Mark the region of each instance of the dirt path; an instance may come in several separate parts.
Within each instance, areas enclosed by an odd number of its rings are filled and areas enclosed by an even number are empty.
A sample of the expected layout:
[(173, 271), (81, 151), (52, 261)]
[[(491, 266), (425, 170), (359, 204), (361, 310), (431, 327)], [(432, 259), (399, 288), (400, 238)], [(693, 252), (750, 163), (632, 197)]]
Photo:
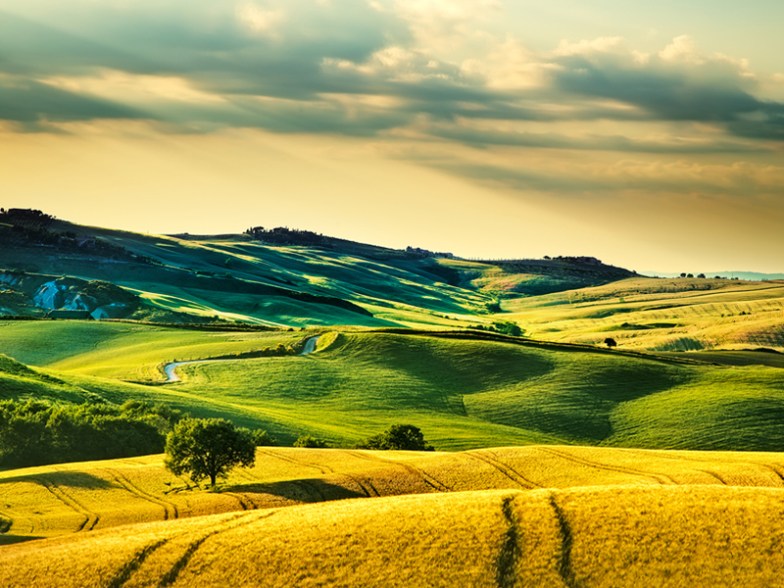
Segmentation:
[[(176, 372), (177, 368), (184, 365), (214, 363), (230, 361), (236, 361), (238, 360), (230, 357), (225, 359), (209, 359), (172, 362), (164, 365), (163, 370), (166, 377), (166, 383), (172, 383), (182, 381)], [(309, 355), (315, 352), (317, 343), (320, 336), (313, 336), (306, 339), (303, 349), (299, 354), (301, 356)]]

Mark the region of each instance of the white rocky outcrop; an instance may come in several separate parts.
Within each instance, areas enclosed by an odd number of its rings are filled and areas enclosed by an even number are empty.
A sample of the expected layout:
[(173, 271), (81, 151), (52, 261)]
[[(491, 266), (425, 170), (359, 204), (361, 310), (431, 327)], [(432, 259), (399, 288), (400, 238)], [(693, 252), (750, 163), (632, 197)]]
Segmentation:
[(59, 280), (54, 280), (45, 283), (39, 287), (33, 298), (34, 303), (37, 307), (50, 310), (59, 309), (62, 305), (63, 293), (69, 288), (66, 284)]

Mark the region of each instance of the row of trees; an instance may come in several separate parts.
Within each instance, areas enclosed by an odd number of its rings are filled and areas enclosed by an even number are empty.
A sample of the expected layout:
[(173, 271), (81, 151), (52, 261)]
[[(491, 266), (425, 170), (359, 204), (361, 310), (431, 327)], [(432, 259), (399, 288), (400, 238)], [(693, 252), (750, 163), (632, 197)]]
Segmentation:
[(56, 404), (40, 400), (0, 401), (0, 467), (22, 467), (74, 461), (115, 458), (158, 453), (163, 450), (166, 435), (181, 417), (180, 413), (167, 407), (138, 401), (129, 401), (120, 406), (103, 403), (71, 404)]
[[(9, 468), (78, 461), (127, 457), (165, 452), (165, 466), (176, 475), (188, 474), (196, 483), (208, 478), (213, 487), (219, 477), (226, 475), (233, 467), (254, 465), (256, 446), (274, 445), (274, 440), (265, 432), (235, 427), (229, 420), (184, 418), (181, 413), (164, 406), (138, 401), (129, 401), (120, 406), (103, 403), (71, 404), (56, 404), (39, 400), (13, 401), (0, 401), (0, 467)], [(394, 425), (387, 430), (360, 443), (359, 448), (386, 450), (433, 450), (418, 427), (411, 425)], [(295, 447), (328, 447), (325, 441), (306, 435), (298, 438)]]
[[(167, 436), (165, 450), (165, 466), (177, 476), (188, 474), (191, 480), (196, 483), (209, 478), (212, 487), (220, 477), (225, 477), (233, 467), (252, 467), (255, 463), (255, 449), (260, 441), (270, 441), (266, 433), (236, 427), (226, 419), (198, 419), (188, 418), (179, 422)], [(394, 425), (382, 433), (371, 437), (359, 444), (359, 448), (383, 450), (409, 450), (434, 451), (433, 446), (426, 442), (422, 431), (414, 425)], [(326, 441), (307, 435), (298, 437), (294, 447), (322, 448), (328, 447)]]

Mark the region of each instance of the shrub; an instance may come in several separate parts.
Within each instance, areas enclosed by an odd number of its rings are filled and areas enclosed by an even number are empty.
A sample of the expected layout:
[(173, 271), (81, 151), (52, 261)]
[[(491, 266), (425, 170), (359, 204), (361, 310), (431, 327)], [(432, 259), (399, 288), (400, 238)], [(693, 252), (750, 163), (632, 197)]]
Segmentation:
[(329, 444), (325, 440), (313, 437), (309, 435), (300, 435), (294, 443), (293, 447), (308, 448), (328, 448)]
[(266, 430), (259, 430), (251, 431), (251, 433), (255, 446), (259, 447), (262, 446), (274, 446), (278, 444), (276, 442)]
[(433, 451), (433, 446), (426, 442), (422, 432), (418, 427), (408, 424), (399, 425), (392, 426), (383, 433), (370, 437), (363, 443), (358, 446), (361, 448), (383, 450), (400, 450)]

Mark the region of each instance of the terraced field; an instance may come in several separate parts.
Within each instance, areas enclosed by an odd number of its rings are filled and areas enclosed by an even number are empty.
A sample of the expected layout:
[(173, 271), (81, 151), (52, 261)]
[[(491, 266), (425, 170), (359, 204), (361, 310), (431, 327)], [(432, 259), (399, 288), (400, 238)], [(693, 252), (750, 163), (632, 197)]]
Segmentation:
[[(782, 454), (650, 451), (556, 446), (494, 449), (447, 454), (270, 448), (260, 451), (255, 469), (235, 472), (215, 493), (190, 488), (164, 471), (159, 456), (0, 472), (0, 515), (14, 521), (0, 554), (0, 583), (32, 587), (44, 581), (64, 586), (213, 585), (230, 576), (235, 585), (503, 585), (603, 586), (676, 585), (696, 581), (702, 585), (776, 585), (784, 538), (784, 458)], [(24, 541), (34, 537), (51, 537), (41, 541)]]

